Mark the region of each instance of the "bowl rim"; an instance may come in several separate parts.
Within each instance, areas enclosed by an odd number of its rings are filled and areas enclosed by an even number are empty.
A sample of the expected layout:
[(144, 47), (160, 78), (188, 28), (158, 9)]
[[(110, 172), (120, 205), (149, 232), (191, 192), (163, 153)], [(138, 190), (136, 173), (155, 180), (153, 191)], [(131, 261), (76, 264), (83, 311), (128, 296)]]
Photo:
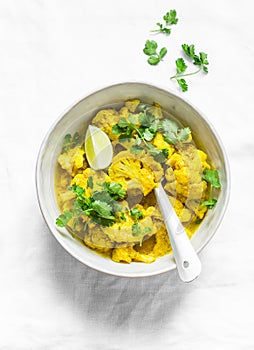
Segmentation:
[(48, 139), (55, 128), (66, 114), (83, 100), (96, 94), (111, 88), (124, 85), (138, 84), (159, 90), (164, 93), (169, 94), (178, 99), (181, 100), (195, 110), (210, 128), (218, 143), (223, 157), (227, 185), (225, 191), (225, 195), (224, 204), (215, 223), (213, 231), (200, 247), (196, 250), (199, 254), (211, 240), (215, 234), (219, 227), (225, 214), (229, 202), (231, 185), (231, 178), (229, 160), (224, 146), (219, 135), (211, 122), (203, 112), (185, 97), (183, 97), (167, 88), (162, 85), (158, 86), (149, 82), (139, 81), (131, 80), (133, 81), (117, 82), (102, 86), (98, 89), (94, 89), (79, 98), (73, 103), (67, 107), (62, 112), (51, 125), (47, 132), (44, 136), (37, 156), (35, 171), (35, 183), (37, 199), (42, 216), (50, 231), (58, 242), (70, 255), (83, 264), (97, 271), (111, 275), (120, 277), (131, 278), (148, 277), (162, 274), (176, 269), (176, 264), (172, 265), (167, 268), (158, 269), (158, 271), (146, 272), (141, 274), (129, 273), (120, 273), (112, 271), (108, 267), (99, 268), (89, 262), (84, 262), (75, 252), (71, 251), (65, 242), (61, 241), (55, 233), (56, 228), (52, 223), (48, 221), (44, 213), (42, 201), (41, 203), (39, 184), (40, 176), (39, 166), (43, 156), (43, 152), (47, 143)]

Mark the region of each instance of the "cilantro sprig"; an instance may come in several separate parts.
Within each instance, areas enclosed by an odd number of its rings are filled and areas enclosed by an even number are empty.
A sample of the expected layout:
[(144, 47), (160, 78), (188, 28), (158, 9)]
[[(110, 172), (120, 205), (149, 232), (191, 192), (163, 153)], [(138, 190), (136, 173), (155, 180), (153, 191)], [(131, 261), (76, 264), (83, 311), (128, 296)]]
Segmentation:
[(157, 162), (162, 163), (167, 159), (169, 152), (168, 148), (164, 148), (159, 150), (150, 143), (154, 138), (157, 132), (160, 131), (163, 135), (165, 140), (168, 144), (180, 146), (180, 144), (188, 140), (191, 131), (188, 127), (180, 128), (177, 123), (168, 119), (157, 120), (150, 112), (151, 110), (151, 106), (142, 104), (142, 107), (137, 106), (137, 111), (141, 111), (138, 116), (139, 127), (137, 124), (137, 119), (131, 114), (129, 114), (128, 118), (120, 118), (117, 124), (113, 125), (112, 130), (112, 134), (119, 134), (119, 140), (125, 141), (135, 138), (135, 144), (130, 148), (130, 152), (134, 154), (139, 154), (146, 150)]
[(167, 48), (165, 47), (161, 48), (159, 52), (157, 52), (158, 44), (153, 40), (147, 40), (145, 44), (145, 46), (143, 50), (144, 53), (149, 56), (148, 60), (146, 61), (151, 65), (157, 65), (163, 58), (167, 53)]
[[(94, 222), (103, 226), (112, 226), (116, 222), (120, 220), (125, 220), (124, 213), (121, 213), (122, 209), (121, 205), (116, 200), (122, 200), (126, 195), (126, 191), (123, 189), (121, 184), (114, 182), (110, 183), (106, 182), (101, 185), (103, 190), (99, 191), (95, 191), (90, 197), (86, 197), (86, 190), (83, 188), (75, 184), (68, 189), (73, 192), (77, 196), (74, 200), (74, 210), (67, 210), (60, 214), (56, 220), (56, 225), (60, 227), (68, 226), (69, 222), (74, 219), (73, 227), (79, 223), (81, 217), (85, 214), (93, 220)], [(117, 213), (120, 213), (124, 215), (117, 216)]]
[(212, 209), (215, 205), (217, 202), (217, 200), (215, 199), (209, 199), (211, 200), (207, 200), (203, 202), (202, 202), (201, 206), (202, 208), (206, 206), (207, 207), (210, 209)]
[(201, 205), (201, 207), (205, 207), (206, 206), (210, 209), (212, 209), (215, 205), (217, 202), (217, 200), (213, 198), (212, 199), (213, 188), (221, 188), (221, 184), (219, 179), (219, 175), (217, 170), (205, 169), (203, 173), (203, 179), (206, 181), (210, 184), (210, 191), (208, 200), (205, 200)]
[(128, 118), (120, 118), (117, 124), (113, 125), (112, 129), (112, 133), (119, 135), (119, 140), (125, 141), (126, 140), (130, 140), (131, 138), (135, 138), (135, 144), (130, 148), (130, 152), (134, 154), (139, 154), (143, 152), (143, 151), (147, 151), (157, 162), (162, 163), (167, 159), (168, 155), (168, 149), (166, 148), (159, 150), (157, 149), (149, 142), (153, 140), (156, 134), (160, 124), (159, 120), (154, 117), (150, 112), (152, 106), (142, 104), (142, 106), (138, 106), (138, 110), (142, 110), (138, 116), (138, 120), (139, 126), (137, 125), (137, 121), (132, 114), (129, 114)]
[(74, 215), (74, 213), (68, 210), (66, 210), (61, 214), (60, 214), (56, 220), (56, 225), (60, 227), (62, 227), (66, 226), (73, 217)]
[(119, 139), (122, 140), (128, 140), (135, 136), (137, 143), (135, 144), (140, 145), (142, 141), (148, 146), (147, 141), (151, 141), (154, 137), (157, 131), (157, 127), (158, 123), (155, 119), (153, 115), (148, 113), (144, 111), (143, 113), (139, 113), (138, 117), (138, 121), (140, 125), (138, 128), (137, 121), (133, 114), (129, 114), (128, 118), (120, 118), (117, 124), (113, 125), (112, 130), (112, 134), (120, 134)]
[(188, 85), (186, 81), (183, 77), (190, 76), (196, 74), (197, 74), (203, 70), (206, 73), (208, 73), (208, 68), (207, 66), (209, 63), (207, 59), (207, 54), (203, 52), (199, 52), (198, 56), (195, 53), (195, 47), (192, 43), (191, 45), (184, 44), (183, 43), (182, 48), (184, 52), (187, 57), (193, 59), (193, 64), (200, 67), (199, 68), (199, 69), (193, 72), (189, 73), (185, 73), (185, 72), (188, 67), (185, 62), (183, 58), (179, 58), (175, 61), (176, 65), (176, 73), (178, 73), (170, 78), (171, 79), (175, 79), (182, 90), (184, 92), (188, 90)]
[(151, 30), (151, 32), (158, 33), (163, 33), (167, 35), (170, 35), (171, 33), (171, 28), (170, 30), (169, 26), (175, 25), (179, 22), (178, 21), (176, 10), (170, 10), (170, 11), (166, 13), (163, 17), (164, 22), (165, 20), (165, 25), (159, 22), (155, 24), (160, 28), (153, 30)]
[[(183, 92), (186, 92), (188, 89), (188, 85), (186, 81), (185, 77), (197, 74), (202, 71), (208, 74), (208, 67), (209, 63), (207, 57), (208, 55), (202, 51), (197, 54), (195, 52), (195, 45), (182, 44), (182, 48), (186, 58), (192, 60), (192, 64), (199, 67), (199, 69), (195, 71), (186, 73), (186, 70), (188, 67), (185, 61), (182, 57), (178, 58), (175, 62), (176, 66), (176, 74), (170, 77), (170, 79), (175, 79)], [(174, 8), (166, 13), (163, 17), (164, 22), (156, 22), (157, 28), (150, 31), (150, 32), (155, 33), (162, 33), (167, 35), (171, 35), (171, 26), (178, 23), (177, 13)], [(159, 52), (157, 52), (158, 44), (153, 40), (147, 40), (143, 51), (146, 55), (150, 56), (147, 61), (152, 65), (156, 65), (160, 62), (167, 52), (167, 48), (163, 47)]]
[(203, 175), (203, 179), (204, 179), (213, 187), (217, 188), (221, 188), (221, 184), (219, 178), (218, 172), (217, 170), (205, 169)]

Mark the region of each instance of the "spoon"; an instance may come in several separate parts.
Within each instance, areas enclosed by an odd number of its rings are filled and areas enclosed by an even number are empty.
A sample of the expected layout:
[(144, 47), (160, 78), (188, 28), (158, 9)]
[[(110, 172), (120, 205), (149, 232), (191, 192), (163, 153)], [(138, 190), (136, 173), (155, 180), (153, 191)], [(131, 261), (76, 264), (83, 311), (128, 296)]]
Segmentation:
[(168, 198), (166, 193), (160, 182), (160, 186), (154, 189), (155, 195), (165, 224), (170, 240), (176, 264), (180, 279), (184, 282), (190, 282), (197, 278), (201, 271), (201, 263), (198, 256), (193, 247), (171, 203)]

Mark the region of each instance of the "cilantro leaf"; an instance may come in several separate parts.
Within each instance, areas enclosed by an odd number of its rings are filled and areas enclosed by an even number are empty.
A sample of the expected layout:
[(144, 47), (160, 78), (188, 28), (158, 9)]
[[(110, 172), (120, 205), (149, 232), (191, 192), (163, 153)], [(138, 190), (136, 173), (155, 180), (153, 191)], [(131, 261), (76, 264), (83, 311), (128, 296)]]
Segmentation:
[(151, 232), (151, 228), (149, 227), (145, 227), (143, 231), (145, 234), (148, 233), (150, 233)]
[(114, 200), (108, 192), (109, 191), (104, 190), (100, 191), (96, 190), (98, 191), (94, 191), (92, 197), (95, 200), (99, 200), (105, 202), (109, 204), (111, 204)]
[(211, 184), (211, 186), (217, 188), (221, 188), (221, 184), (219, 180), (219, 178), (218, 171), (216, 170), (205, 169), (203, 173), (203, 179), (207, 181), (207, 182)]
[(159, 122), (158, 118), (157, 120), (154, 120), (154, 122), (152, 122), (149, 128), (150, 131), (155, 134), (157, 132), (159, 123)]
[(112, 130), (112, 134), (117, 134), (115, 135), (120, 134), (122, 133), (122, 129), (118, 124), (114, 124), (116, 125), (113, 125)]
[(193, 64), (196, 65), (200, 66), (207, 74), (208, 70), (207, 66), (209, 63), (207, 59), (207, 57), (208, 55), (203, 52), (200, 52), (198, 57), (196, 54), (193, 58), (194, 60)]
[(132, 208), (130, 211), (131, 216), (136, 220), (142, 219), (144, 216), (142, 212), (143, 211), (141, 211), (137, 208)]
[(87, 187), (90, 187), (88, 188), (93, 189), (93, 180), (92, 176), (89, 176), (87, 182)]
[(212, 199), (204, 201), (201, 205), (201, 209), (202, 208), (206, 206), (210, 209), (212, 209), (215, 205), (217, 202), (217, 200), (215, 199)]
[(74, 216), (73, 212), (72, 212), (68, 210), (65, 211), (61, 214), (60, 214), (56, 220), (56, 225), (60, 227), (65, 227), (68, 223), (73, 217)]
[(177, 79), (177, 82), (180, 87), (184, 93), (185, 92), (188, 90), (188, 86), (185, 79)]
[(144, 53), (149, 56), (154, 55), (156, 55), (157, 51), (158, 43), (153, 40), (147, 40), (145, 44), (145, 48), (143, 50)]
[(176, 25), (178, 22), (178, 18), (176, 18), (177, 15), (176, 10), (171, 10), (165, 14), (163, 18), (165, 21), (167, 26), (168, 25)]
[(112, 183), (106, 182), (106, 188), (108, 192), (112, 197), (115, 200), (119, 199), (123, 199), (126, 195), (126, 192), (122, 186), (122, 185), (116, 182), (110, 182)]
[(160, 124), (160, 129), (163, 135), (166, 142), (173, 145), (179, 144), (185, 141), (187, 141), (188, 138), (191, 133), (191, 131), (189, 127), (183, 128), (179, 128), (177, 124), (173, 121), (169, 119), (164, 119)]
[(144, 47), (143, 51), (146, 55), (150, 56), (147, 61), (150, 65), (157, 65), (163, 58), (166, 54), (167, 53), (167, 49), (164, 47), (161, 49), (159, 53), (157, 53), (158, 44), (153, 40), (147, 40), (145, 44), (145, 49)]
[(139, 154), (143, 152), (144, 151), (144, 147), (138, 145), (134, 145), (130, 148), (130, 152), (134, 154)]
[(166, 47), (164, 47), (160, 50), (159, 54), (159, 58), (161, 61), (163, 57), (167, 54), (167, 50)]
[(188, 140), (189, 136), (191, 133), (191, 131), (189, 127), (187, 127), (180, 129), (178, 132), (178, 133), (177, 137), (179, 142), (183, 142)]
[(187, 68), (187, 66), (183, 58), (178, 58), (176, 61), (176, 69), (178, 74), (183, 73)]
[(158, 163), (162, 163), (167, 159), (169, 152), (167, 148), (165, 148), (160, 150), (156, 149), (152, 149), (150, 150), (150, 154), (153, 156), (154, 160), (158, 162)]
[(139, 122), (141, 126), (150, 127), (151, 125), (154, 121), (155, 120), (153, 115), (145, 113), (140, 113), (138, 118), (139, 120)]
[(146, 128), (143, 134), (144, 138), (146, 141), (150, 141), (154, 138), (155, 134), (151, 132), (148, 128)]
[(160, 57), (154, 56), (150, 56), (147, 61), (150, 65), (157, 65), (160, 61)]
[(182, 48), (185, 53), (188, 57), (194, 58), (195, 54), (195, 48), (193, 44), (192, 45), (182, 44)]
[(115, 223), (116, 219), (113, 217), (111, 217), (115, 219), (114, 220), (109, 218), (104, 218), (95, 214), (91, 213), (90, 216), (93, 222), (94, 222), (100, 225), (105, 227), (109, 227), (113, 225)]
[(148, 104), (141, 103), (137, 106), (136, 110), (139, 112), (143, 112), (145, 115), (150, 109), (154, 108), (153, 106)]
[(124, 128), (128, 127), (130, 123), (128, 122), (126, 118), (120, 118), (117, 124), (118, 127), (120, 128)]
[(113, 211), (116, 213), (122, 212), (122, 207), (118, 202), (114, 202), (113, 205)]
[(115, 219), (113, 215), (112, 214), (112, 208), (108, 203), (100, 201), (101, 200), (96, 200), (92, 203), (91, 207), (90, 211), (92, 209), (98, 213), (100, 217), (108, 219)]
[(132, 235), (135, 236), (135, 237), (140, 235), (142, 231), (140, 226), (136, 223), (132, 225)]
[(160, 126), (164, 132), (170, 131), (174, 133), (176, 133), (177, 132), (179, 128), (176, 122), (172, 120), (168, 119), (163, 119), (160, 124)]
[(84, 199), (85, 191), (86, 193), (85, 189), (75, 184), (73, 184), (70, 188), (69, 186), (69, 190), (71, 190), (75, 195), (76, 193), (77, 199), (78, 199), (82, 201)]
[(65, 135), (62, 147), (62, 153), (66, 153), (67, 152), (71, 149), (77, 146), (81, 141), (81, 137), (79, 133), (77, 132), (76, 131), (72, 137), (71, 134), (69, 134)]

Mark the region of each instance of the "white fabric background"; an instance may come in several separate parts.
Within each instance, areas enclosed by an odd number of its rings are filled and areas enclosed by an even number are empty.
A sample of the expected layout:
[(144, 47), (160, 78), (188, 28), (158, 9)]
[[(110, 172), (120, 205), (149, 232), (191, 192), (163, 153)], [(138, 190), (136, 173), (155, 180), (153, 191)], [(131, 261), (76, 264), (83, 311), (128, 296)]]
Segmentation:
[[(253, 109), (254, 63), (253, 10), (252, 1), (220, 0), (207, 1), (195, 0), (184, 1), (138, 0), (119, 1), (115, 0), (96, 1), (90, 0), (0, 0), (0, 116), (1, 120), (0, 147), (1, 166), (0, 181), (1, 204), (0, 265), (0, 350), (81, 349), (102, 350), (151, 349), (197, 350), (210, 349), (249, 350), (254, 348), (254, 283), (253, 184), (254, 120)], [(229, 156), (232, 174), (231, 200), (226, 215), (215, 237), (200, 255), (203, 266), (202, 274), (194, 283), (186, 285), (180, 282), (175, 272), (149, 278), (134, 279), (118, 278), (94, 271), (78, 262), (62, 249), (50, 233), (43, 220), (37, 203), (34, 176), (37, 155), (42, 139), (53, 122), (73, 102), (92, 91), (115, 82), (137, 80), (161, 85), (181, 95), (176, 85), (168, 77), (174, 73), (174, 62), (180, 53), (180, 46), (183, 42), (196, 44), (197, 49), (209, 53), (209, 75), (189, 78), (189, 92), (182, 94), (206, 114), (220, 134)], [(156, 36), (156, 41), (168, 46), (168, 54), (158, 67), (149, 66), (142, 51), (145, 41), (152, 36), (148, 33), (165, 12), (174, 8), (178, 11), (179, 23), (173, 27), (171, 37)]]

